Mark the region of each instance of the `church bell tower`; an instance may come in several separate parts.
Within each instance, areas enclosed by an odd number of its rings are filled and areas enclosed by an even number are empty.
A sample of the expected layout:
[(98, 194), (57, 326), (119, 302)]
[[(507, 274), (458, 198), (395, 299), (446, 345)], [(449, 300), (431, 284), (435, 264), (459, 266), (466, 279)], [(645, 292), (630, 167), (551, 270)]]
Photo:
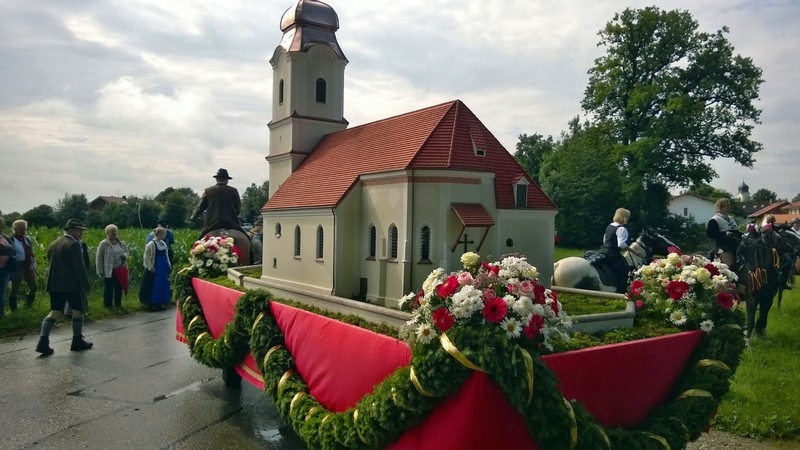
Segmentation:
[(296, 5), (286, 10), (281, 19), (280, 26), (283, 36), (270, 61), (273, 72), (272, 118), (268, 126), (270, 131), (269, 153), (266, 159), (269, 164), (269, 190), (270, 197), (302, 162), (325, 135), (345, 129), (349, 123), (343, 118), (344, 68), (348, 62), (337, 42), (335, 34), (339, 27), (338, 16), (330, 6), (318, 0), (298, 0)]

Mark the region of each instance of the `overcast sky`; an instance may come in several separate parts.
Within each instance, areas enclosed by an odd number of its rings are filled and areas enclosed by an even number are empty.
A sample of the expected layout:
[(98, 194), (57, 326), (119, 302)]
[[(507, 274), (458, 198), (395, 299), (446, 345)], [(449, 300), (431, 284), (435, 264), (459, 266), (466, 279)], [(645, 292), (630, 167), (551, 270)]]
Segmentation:
[[(100, 195), (153, 196), (167, 187), (189, 187), (199, 193), (212, 182), (217, 168), (227, 167), (240, 193), (251, 184), (266, 181), (272, 71), (268, 61), (281, 38), (279, 19), (295, 0), (11, 0), (0, 2), (0, 212), (24, 212), (42, 203), (54, 206), (66, 194), (86, 194), (89, 201)], [(329, 0), (341, 23), (336, 37), (349, 61), (345, 71), (345, 118), (354, 126), (456, 99), (462, 100), (513, 154), (520, 133), (558, 136), (572, 117), (581, 114), (580, 104), (594, 59), (602, 54), (596, 32), (626, 7), (645, 7), (651, 3), (635, 1), (533, 0)], [(735, 194), (741, 181), (746, 181), (752, 193), (764, 187), (789, 200), (800, 192), (797, 151), (800, 117), (800, 2), (792, 0), (684, 0), (658, 2), (662, 9), (686, 9), (692, 13), (703, 31), (713, 32), (727, 24), (736, 53), (750, 57), (764, 70), (761, 94), (762, 124), (756, 126), (754, 137), (765, 145), (752, 170), (728, 162), (714, 162), (720, 177), (710, 184)]]

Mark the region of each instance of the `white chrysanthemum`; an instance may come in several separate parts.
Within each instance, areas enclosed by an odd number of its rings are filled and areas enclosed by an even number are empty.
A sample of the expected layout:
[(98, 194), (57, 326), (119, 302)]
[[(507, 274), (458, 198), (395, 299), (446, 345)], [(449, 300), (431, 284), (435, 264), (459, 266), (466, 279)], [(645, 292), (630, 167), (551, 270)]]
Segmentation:
[(417, 328), (415, 334), (417, 338), (421, 343), (426, 344), (432, 341), (437, 335), (436, 331), (428, 323), (423, 323)]
[(676, 309), (670, 313), (669, 317), (671, 322), (676, 325), (680, 326), (686, 323), (688, 319), (684, 311), (680, 310), (681, 309)]
[(674, 266), (678, 266), (682, 263), (681, 256), (676, 253), (670, 253), (666, 258), (668, 263)]
[(207, 267), (211, 267), (214, 263), (213, 259), (207, 259), (205, 262), (205, 266)]
[(516, 319), (511, 317), (507, 317), (502, 321), (500, 325), (506, 332), (506, 336), (511, 339), (514, 338), (518, 338), (521, 334), (522, 328), (520, 322)]
[(700, 329), (705, 332), (709, 332), (714, 328), (714, 324), (713, 321), (709, 320), (705, 320), (700, 323)]
[(521, 296), (513, 302), (511, 306), (514, 312), (515, 312), (522, 317), (524, 317), (534, 313), (534, 304), (531, 298), (525, 296)]
[(423, 283), (422, 288), (425, 293), (428, 298), (432, 293), (437, 284), (442, 280), (445, 273), (444, 269), (438, 268), (431, 272)]

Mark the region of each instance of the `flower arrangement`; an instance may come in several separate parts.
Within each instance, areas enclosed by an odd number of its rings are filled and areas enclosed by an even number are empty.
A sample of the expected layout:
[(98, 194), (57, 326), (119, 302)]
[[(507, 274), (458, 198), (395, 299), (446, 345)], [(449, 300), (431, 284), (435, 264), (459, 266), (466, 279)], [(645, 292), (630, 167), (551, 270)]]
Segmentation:
[(240, 250), (234, 244), (234, 239), (225, 235), (215, 236), (206, 234), (203, 238), (194, 242), (189, 255), (190, 270), (201, 276), (212, 278), (219, 276), (225, 273), (229, 267), (236, 266), (241, 255)]
[(411, 318), (401, 330), (401, 336), (411, 344), (430, 344), (434, 339), (455, 328), (467, 328), (480, 329), (490, 333), (501, 333), (509, 342), (519, 344), (539, 352), (541, 345), (552, 351), (554, 338), (569, 339), (564, 329), (571, 327), (572, 321), (558, 300), (556, 294), (539, 283), (537, 269), (528, 263), (525, 257), (507, 256), (498, 262), (492, 263), (481, 262), (479, 254), (468, 252), (460, 257), (464, 270), (448, 274), (441, 268), (437, 268), (427, 277), (418, 293), (411, 293), (401, 299), (403, 308), (411, 310)]
[(648, 265), (643, 266), (634, 272), (634, 279), (627, 294), (629, 299), (635, 302), (637, 309), (649, 307), (658, 313), (664, 314), (667, 321), (684, 329), (699, 329), (707, 333), (721, 324), (736, 322), (732, 312), (738, 301), (735, 285), (737, 277), (725, 264), (711, 261), (703, 256), (695, 255), (683, 255), (674, 251), (665, 258), (657, 259)]

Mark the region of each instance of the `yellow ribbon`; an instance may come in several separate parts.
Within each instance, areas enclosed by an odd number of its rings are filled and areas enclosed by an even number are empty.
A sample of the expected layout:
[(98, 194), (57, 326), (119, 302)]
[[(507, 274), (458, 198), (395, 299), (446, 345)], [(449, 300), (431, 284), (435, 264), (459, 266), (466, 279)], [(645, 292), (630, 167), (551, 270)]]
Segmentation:
[(570, 446), (570, 450), (574, 450), (576, 448), (578, 440), (578, 435), (577, 422), (572, 405), (566, 398), (562, 397), (563, 400), (568, 410), (568, 416), (571, 422), (570, 427), (570, 435), (571, 441)]
[(413, 365), (410, 370), (410, 380), (418, 392), (422, 395), (426, 397), (433, 397), (433, 395), (425, 390), (421, 385), (418, 378), (416, 374)]
[(460, 363), (464, 366), (473, 370), (482, 372), (486, 373), (486, 371), (481, 368), (470, 361), (449, 339), (445, 333), (440, 334), (440, 342), (445, 351), (456, 359)]
[(611, 448), (611, 444), (610, 440), (606, 434), (601, 426), (594, 424), (592, 424), (597, 430), (600, 434), (604, 441), (606, 445), (606, 448), (610, 450)]
[(520, 352), (522, 355), (525, 368), (525, 375), (528, 386), (529, 395), (528, 396), (527, 405), (530, 405), (533, 399), (534, 385), (534, 380), (533, 361), (531, 356), (528, 351), (523, 348), (519, 347)]
[(254, 334), (256, 326), (264, 316), (265, 315), (263, 311), (257, 316), (257, 317), (253, 324), (251, 328), (251, 334)]
[(661, 436), (654, 434), (645, 432), (644, 434), (648, 437), (655, 440), (661, 444), (667, 450), (671, 450), (671, 448), (666, 440), (666, 439)]
[(294, 396), (291, 401), (290, 403), (290, 407), (289, 414), (291, 415), (292, 411), (295, 406), (295, 405), (303, 396), (307, 395), (306, 393), (302, 391), (298, 391)]
[(269, 359), (274, 352), (282, 348), (282, 344), (278, 344), (269, 349), (264, 358), (262, 366), (264, 368), (266, 368)]
[(289, 378), (294, 374), (294, 370), (290, 369), (289, 368), (283, 375), (279, 381), (277, 388), (277, 396), (280, 397), (285, 387), (285, 385)]
[(306, 413), (305, 421), (307, 421), (316, 413), (322, 410), (321, 409), (321, 408), (317, 406), (313, 406), (315, 407), (310, 408), (307, 414)]
[(191, 268), (191, 266), (186, 266), (188, 267), (185, 267), (178, 272), (178, 275), (183, 275), (188, 272)]
[(679, 399), (691, 397), (701, 397), (714, 398), (712, 394), (708, 391), (700, 389), (690, 389), (685, 391), (676, 398)]
[(205, 337), (211, 337), (210, 333), (208, 332), (202, 332), (196, 339), (194, 345), (197, 346), (199, 342), (200, 341)]
[(199, 320), (202, 320), (202, 317), (198, 315), (196, 316), (194, 316), (189, 323), (187, 329), (191, 329), (195, 322)]
[(370, 444), (363, 436), (358, 426), (358, 422), (359, 412), (357, 408), (353, 410), (353, 424), (357, 434), (358, 438), (364, 443), (368, 445)]
[(727, 372), (732, 372), (728, 365), (721, 361), (712, 359), (700, 359), (696, 364), (697, 367), (716, 367), (722, 369)]

